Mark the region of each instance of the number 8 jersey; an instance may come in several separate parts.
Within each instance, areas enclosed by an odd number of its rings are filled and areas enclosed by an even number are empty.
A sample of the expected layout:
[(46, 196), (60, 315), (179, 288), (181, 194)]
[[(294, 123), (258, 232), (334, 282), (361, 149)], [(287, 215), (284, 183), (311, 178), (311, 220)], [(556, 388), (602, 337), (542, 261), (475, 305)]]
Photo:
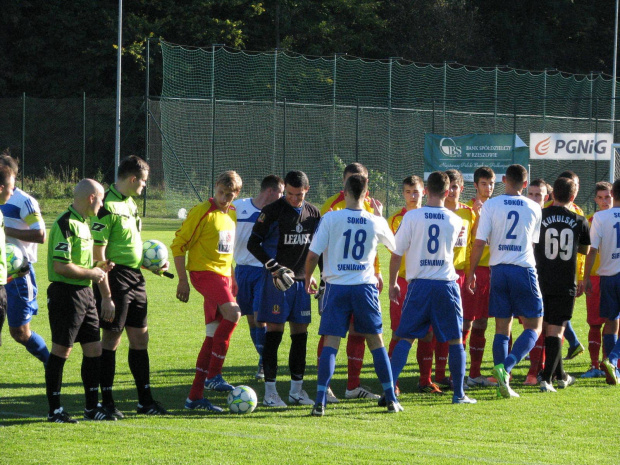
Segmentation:
[(463, 224), (463, 219), (444, 207), (434, 207), (426, 206), (421, 208), (409, 211), (404, 216), (396, 235), (396, 246), (395, 253), (401, 256), (405, 255), (407, 282), (416, 279), (424, 279), (454, 281), (459, 278), (453, 265), (454, 249)]

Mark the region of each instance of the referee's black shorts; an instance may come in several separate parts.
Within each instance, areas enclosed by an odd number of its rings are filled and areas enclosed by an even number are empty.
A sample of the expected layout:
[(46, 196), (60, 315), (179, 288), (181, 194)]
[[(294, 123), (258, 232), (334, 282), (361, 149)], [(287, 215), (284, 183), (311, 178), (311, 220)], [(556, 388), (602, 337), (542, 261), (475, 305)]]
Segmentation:
[(574, 296), (566, 295), (543, 295), (543, 301), (544, 313), (543, 318), (546, 323), (557, 326), (562, 326), (564, 322), (571, 320), (573, 313), (575, 298)]
[[(115, 332), (122, 332), (125, 326), (136, 328), (143, 328), (147, 327), (147, 297), (144, 277), (141, 271), (118, 264), (108, 273), (108, 280), (112, 297), (115, 307), (115, 316), (112, 322), (101, 321), (101, 328)], [(94, 287), (97, 309), (101, 316), (101, 294), (97, 285), (95, 283)]]
[(81, 286), (58, 282), (52, 282), (47, 290), (48, 304), (48, 312), (52, 337), (52, 342), (65, 347), (72, 347), (75, 342), (83, 344), (100, 341), (99, 318), (97, 314), (92, 288), (88, 286)]

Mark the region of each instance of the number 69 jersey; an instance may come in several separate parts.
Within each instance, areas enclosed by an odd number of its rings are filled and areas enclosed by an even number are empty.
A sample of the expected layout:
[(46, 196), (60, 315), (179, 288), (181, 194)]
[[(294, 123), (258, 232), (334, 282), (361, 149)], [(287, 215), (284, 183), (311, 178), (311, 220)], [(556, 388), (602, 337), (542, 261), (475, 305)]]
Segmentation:
[(590, 245), (589, 228), (587, 220), (582, 216), (575, 213), (564, 207), (558, 206), (551, 206), (542, 209), (542, 218), (539, 241), (535, 248), (535, 254), (536, 264), (541, 290), (544, 295), (575, 295), (577, 287), (576, 278), (576, 264), (579, 245)]
[(323, 277), (327, 283), (342, 285), (376, 284), (374, 265), (378, 242), (383, 243), (392, 252), (395, 247), (394, 236), (385, 219), (365, 211), (359, 210), (345, 209), (326, 213), (319, 224), (309, 249), (318, 255), (323, 254)]
[(459, 278), (453, 265), (454, 248), (463, 225), (463, 219), (444, 207), (434, 207), (426, 206), (406, 213), (396, 234), (396, 246), (395, 253), (401, 256), (405, 255), (407, 281), (414, 279), (423, 279), (453, 281)]

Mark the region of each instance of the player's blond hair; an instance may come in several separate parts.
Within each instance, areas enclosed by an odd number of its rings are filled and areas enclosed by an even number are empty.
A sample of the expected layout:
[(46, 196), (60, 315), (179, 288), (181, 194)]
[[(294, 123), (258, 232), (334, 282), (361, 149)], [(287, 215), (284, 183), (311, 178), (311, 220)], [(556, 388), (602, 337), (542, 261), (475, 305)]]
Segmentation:
[(242, 190), (242, 180), (236, 171), (230, 170), (222, 173), (217, 177), (216, 181), (216, 185), (220, 185), (233, 192), (238, 193)]

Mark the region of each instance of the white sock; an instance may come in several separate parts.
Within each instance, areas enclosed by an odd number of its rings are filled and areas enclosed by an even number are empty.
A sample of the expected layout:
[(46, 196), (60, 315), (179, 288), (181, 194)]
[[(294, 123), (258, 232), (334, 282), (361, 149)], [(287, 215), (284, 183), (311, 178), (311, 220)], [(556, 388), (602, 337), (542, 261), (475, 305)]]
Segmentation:
[(291, 380), (291, 386), (289, 394), (294, 396), (299, 395), (302, 389), (303, 380)]
[(265, 382), (265, 396), (267, 396), (270, 394), (275, 393), (277, 394), (276, 386), (276, 382), (275, 381), (273, 382)]

